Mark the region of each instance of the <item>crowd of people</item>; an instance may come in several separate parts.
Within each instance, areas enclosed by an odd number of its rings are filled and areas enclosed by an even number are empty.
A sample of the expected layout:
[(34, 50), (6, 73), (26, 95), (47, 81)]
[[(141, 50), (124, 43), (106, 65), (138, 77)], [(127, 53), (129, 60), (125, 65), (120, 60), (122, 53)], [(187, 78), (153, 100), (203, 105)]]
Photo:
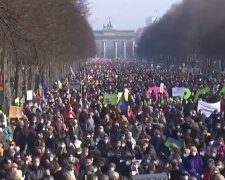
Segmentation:
[[(62, 79), (45, 91), (45, 98), (40, 101), (28, 101), (23, 106), (23, 117), (18, 119), (8, 119), (2, 111), (0, 115), (1, 126), (0, 131), (0, 179), (15, 180), (89, 180), (110, 180), (131, 179), (138, 175), (144, 175), (162, 173), (166, 173), (168, 178), (172, 180), (200, 179), (207, 180), (222, 180), (225, 176), (225, 145), (224, 141), (225, 135), (224, 100), (222, 96), (218, 96), (217, 91), (223, 87), (224, 77), (219, 80), (200, 74), (185, 73), (180, 70), (171, 70), (167, 68), (157, 68), (147, 63), (94, 62), (86, 64), (79, 70)], [(197, 102), (193, 102), (193, 96), (186, 100), (181, 97), (164, 99), (163, 95), (159, 94), (164, 100), (159, 102), (154, 101), (154, 95), (146, 96), (146, 90), (150, 87), (159, 86), (163, 82), (171, 98), (172, 88), (176, 86), (189, 88), (193, 92), (202, 87), (208, 86), (214, 90), (200, 97), (206, 101), (217, 99), (221, 100), (221, 112), (215, 111), (208, 118), (201, 110), (197, 112)], [(121, 110), (119, 107), (120, 99), (118, 105), (103, 104), (104, 93), (115, 93), (122, 92), (128, 88), (129, 94), (125, 109)], [(82, 82), (81, 89), (71, 89), (68, 83), (75, 80)], [(180, 146), (171, 142), (170, 146), (166, 145), (169, 137), (180, 142)]]

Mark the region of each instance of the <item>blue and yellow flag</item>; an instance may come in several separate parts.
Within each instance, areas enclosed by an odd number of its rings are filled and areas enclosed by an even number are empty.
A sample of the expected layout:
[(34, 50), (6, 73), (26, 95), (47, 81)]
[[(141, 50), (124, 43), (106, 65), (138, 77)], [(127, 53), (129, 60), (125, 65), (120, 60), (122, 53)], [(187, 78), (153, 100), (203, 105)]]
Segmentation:
[(128, 108), (128, 102), (129, 90), (128, 89), (124, 89), (124, 90), (118, 104), (118, 108), (119, 112), (126, 112)]

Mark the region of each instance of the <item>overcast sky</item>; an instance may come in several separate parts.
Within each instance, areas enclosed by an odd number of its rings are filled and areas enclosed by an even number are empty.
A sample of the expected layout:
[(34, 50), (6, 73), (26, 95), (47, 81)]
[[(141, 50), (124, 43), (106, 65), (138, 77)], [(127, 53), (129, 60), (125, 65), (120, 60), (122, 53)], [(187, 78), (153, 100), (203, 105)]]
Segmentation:
[(103, 25), (108, 23), (108, 18), (111, 17), (112, 24), (116, 26), (114, 27), (117, 29), (136, 30), (138, 28), (145, 26), (146, 17), (153, 16), (160, 16), (166, 12), (171, 6), (172, 4), (177, 3), (182, 1), (180, 0), (88, 0), (90, 8), (90, 14), (89, 21), (94, 30), (98, 29), (102, 29)]

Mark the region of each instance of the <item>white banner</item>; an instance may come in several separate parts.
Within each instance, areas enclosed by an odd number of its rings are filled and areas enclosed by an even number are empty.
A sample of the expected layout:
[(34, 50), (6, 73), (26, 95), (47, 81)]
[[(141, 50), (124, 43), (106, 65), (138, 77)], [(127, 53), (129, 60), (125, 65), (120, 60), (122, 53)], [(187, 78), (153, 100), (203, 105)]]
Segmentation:
[(184, 88), (182, 87), (176, 87), (172, 88), (172, 96), (175, 97), (180, 97), (184, 96)]
[(207, 116), (205, 117), (209, 117), (216, 109), (219, 113), (220, 111), (221, 103), (220, 101), (216, 103), (207, 103), (203, 101), (198, 100), (200, 101), (198, 101), (198, 106), (197, 110), (199, 111), (199, 110), (203, 111), (201, 112)]
[(157, 174), (153, 174), (141, 175), (137, 175), (132, 178), (135, 180), (168, 180), (167, 174), (165, 173), (159, 173)]

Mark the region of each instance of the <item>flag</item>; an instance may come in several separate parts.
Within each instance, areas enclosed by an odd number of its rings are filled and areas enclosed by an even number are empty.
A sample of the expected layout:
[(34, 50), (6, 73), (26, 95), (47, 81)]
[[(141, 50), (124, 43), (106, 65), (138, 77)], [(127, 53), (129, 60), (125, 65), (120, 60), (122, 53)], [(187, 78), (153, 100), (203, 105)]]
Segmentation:
[(128, 108), (128, 99), (129, 93), (128, 89), (124, 89), (124, 90), (120, 99), (120, 100), (118, 104), (118, 108), (119, 112), (126, 112)]
[(38, 85), (37, 92), (37, 97), (44, 98), (45, 98), (44, 88), (44, 84), (43, 81), (40, 81)]

